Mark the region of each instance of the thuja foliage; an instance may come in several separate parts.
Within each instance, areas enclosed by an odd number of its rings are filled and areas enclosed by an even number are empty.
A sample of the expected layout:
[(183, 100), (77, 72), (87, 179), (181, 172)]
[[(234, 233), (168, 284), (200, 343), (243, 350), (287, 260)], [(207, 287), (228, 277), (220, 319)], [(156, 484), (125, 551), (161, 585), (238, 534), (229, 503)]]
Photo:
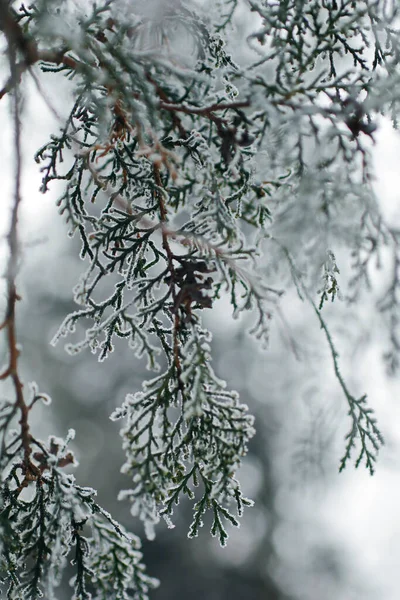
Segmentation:
[[(399, 232), (384, 221), (372, 189), (371, 150), (380, 115), (387, 115), (396, 127), (400, 96), (398, 6), (394, 0), (318, 0), (220, 0), (211, 4), (187, 0), (75, 2), (40, 0), (30, 5), (0, 0), (0, 26), (5, 42), (10, 71), (0, 95), (11, 102), (16, 166), (14, 198), (8, 240), (7, 305), (2, 326), (10, 356), (0, 378), (10, 383), (8, 399), (0, 402), (1, 468), (1, 572), (8, 599), (53, 597), (68, 561), (74, 565), (73, 599), (144, 599), (156, 582), (145, 574), (137, 538), (127, 533), (95, 500), (95, 490), (79, 486), (67, 468), (75, 462), (69, 446), (73, 431), (65, 439), (38, 440), (31, 428), (30, 416), (38, 401), (50, 400), (32, 384), (30, 393), (19, 377), (16, 326), (18, 246), (17, 222), (20, 198), (24, 79), (31, 77), (61, 125), (35, 156), (42, 173), (43, 194), (56, 182), (62, 191), (57, 204), (71, 234), (79, 236), (86, 270), (73, 291), (78, 310), (66, 317), (53, 341), (72, 334), (66, 350), (74, 354), (89, 348), (103, 362), (120, 338), (154, 373), (139, 392), (134, 390), (110, 418), (124, 420), (121, 432), (126, 459), (122, 469), (133, 481), (131, 488), (120, 492), (120, 499), (128, 499), (151, 539), (161, 515), (172, 527), (174, 510), (185, 495), (194, 507), (188, 537), (196, 537), (207, 512), (211, 513), (211, 533), (226, 544), (226, 523), (238, 525), (237, 518), (251, 501), (243, 497), (236, 473), (255, 429), (247, 408), (212, 370), (212, 338), (202, 319), (222, 297), (231, 301), (233, 316), (250, 313), (249, 329), (264, 345), (268, 342), (270, 323), (282, 294), (294, 284), (300, 297), (312, 308), (332, 358), (334, 371), (347, 405), (350, 424), (340, 470), (353, 458), (372, 472), (383, 438), (365, 398), (353, 395), (341, 374), (339, 357), (323, 311), (326, 303), (340, 296), (336, 250), (346, 248), (353, 272), (342, 296), (354, 303), (369, 280), (370, 268), (384, 245), (393, 252), (393, 279), (377, 307), (390, 324), (390, 346), (385, 357), (392, 372), (399, 365), (398, 296)], [(72, 106), (61, 116), (44, 90), (48, 81), (61, 86), (61, 79), (67, 79)]]

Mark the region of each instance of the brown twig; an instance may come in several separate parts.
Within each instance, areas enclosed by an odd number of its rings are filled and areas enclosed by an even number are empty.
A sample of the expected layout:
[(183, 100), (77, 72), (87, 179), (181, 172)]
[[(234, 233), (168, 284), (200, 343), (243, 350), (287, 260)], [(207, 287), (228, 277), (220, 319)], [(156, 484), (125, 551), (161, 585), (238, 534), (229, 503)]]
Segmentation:
[(238, 109), (245, 108), (251, 106), (249, 101), (236, 102), (228, 103), (216, 103), (211, 105), (207, 107), (194, 107), (183, 105), (170, 104), (162, 101), (159, 105), (159, 108), (172, 112), (182, 112), (189, 115), (196, 115), (201, 116), (212, 117), (214, 112), (231, 109)]
[(180, 324), (179, 314), (177, 304), (177, 298), (176, 283), (177, 279), (175, 271), (174, 256), (169, 243), (170, 234), (165, 227), (168, 218), (167, 211), (162, 191), (163, 187), (159, 166), (155, 164), (153, 165), (155, 182), (158, 188), (157, 195), (160, 211), (162, 243), (167, 256), (168, 265), (170, 273), (170, 285), (173, 302), (175, 309), (173, 335), (173, 350), (175, 366), (177, 371), (178, 379), (182, 394), (183, 394), (183, 386), (180, 379), (181, 369), (179, 350), (179, 342), (178, 335)]
[[(157, 94), (161, 100), (164, 105), (169, 105), (169, 99), (167, 95), (160, 85), (148, 74), (146, 76), (148, 81), (153, 85)], [(172, 120), (174, 127), (178, 130), (181, 137), (184, 138), (188, 137), (188, 133), (184, 127), (180, 118), (176, 115), (176, 111), (172, 111)]]
[(217, 111), (236, 110), (251, 106), (249, 101), (241, 101), (243, 102), (219, 103), (215, 103), (207, 107), (196, 107), (184, 105), (179, 105), (160, 102), (159, 107), (162, 110), (170, 111), (173, 115), (177, 112), (181, 112), (193, 116), (201, 116), (207, 118), (216, 125), (218, 135), (221, 139), (221, 154), (226, 166), (230, 163), (238, 145), (242, 145), (245, 140), (244, 146), (250, 141), (246, 131), (242, 136), (240, 140), (237, 139), (237, 126), (230, 127), (228, 120), (215, 114)]
[[(59, 65), (61, 63), (75, 70), (78, 68), (78, 62), (70, 56), (66, 55), (64, 50), (45, 50), (37, 52), (35, 60), (25, 61), (20, 62), (15, 66), (18, 74), (18, 82), (20, 81), (23, 73), (27, 70), (36, 62), (43, 61)], [(0, 99), (1, 99), (12, 90), (15, 84), (15, 81), (11, 76), (7, 82), (0, 91)]]
[(37, 43), (34, 39), (27, 36), (23, 31), (20, 25), (11, 12), (8, 2), (4, 0), (0, 0), (0, 29), (6, 36), (9, 48), (13, 47), (13, 51), (16, 55), (18, 50), (22, 55), (24, 59), (18, 63), (15, 59), (13, 67), (14, 71), (7, 82), (0, 91), (0, 99), (15, 87), (19, 82), (23, 73), (40, 60), (56, 64), (64, 64), (73, 69), (78, 69), (78, 62), (66, 54), (67, 49), (53, 49), (39, 50)]
[[(31, 64), (35, 63), (38, 60), (37, 55), (37, 45), (35, 41), (25, 35), (20, 25), (14, 17), (10, 8), (9, 2), (6, 0), (0, 0), (0, 28), (4, 33), (7, 39), (9, 50), (12, 48), (12, 52), (16, 55), (16, 50), (19, 50), (24, 56), (26, 63)], [(17, 65), (16, 61), (14, 57), (13, 69)]]
[(12, 18), (9, 10), (4, 1), (0, 0), (0, 25), (6, 35), (8, 43), (8, 51), (12, 83), (17, 89), (13, 99), (15, 170), (14, 200), (11, 212), (11, 221), (7, 239), (9, 251), (9, 255), (6, 272), (7, 292), (7, 305), (5, 319), (0, 328), (6, 331), (9, 359), (9, 364), (2, 376), (2, 380), (9, 377), (12, 381), (15, 392), (15, 408), (20, 412), (20, 437), (24, 455), (22, 467), (26, 483), (22, 485), (21, 489), (31, 480), (36, 478), (40, 473), (39, 469), (32, 463), (31, 458), (32, 449), (31, 444), (32, 437), (30, 431), (28, 418), (29, 408), (24, 400), (23, 385), (18, 370), (18, 362), (19, 352), (17, 344), (15, 317), (16, 302), (19, 298), (16, 289), (16, 279), (18, 263), (18, 239), (17, 230), (18, 214), (21, 201), (21, 178), (22, 168), (21, 145), (21, 128), (18, 91), (19, 71), (16, 59), (16, 50), (25, 48), (21, 35), (20, 29)]

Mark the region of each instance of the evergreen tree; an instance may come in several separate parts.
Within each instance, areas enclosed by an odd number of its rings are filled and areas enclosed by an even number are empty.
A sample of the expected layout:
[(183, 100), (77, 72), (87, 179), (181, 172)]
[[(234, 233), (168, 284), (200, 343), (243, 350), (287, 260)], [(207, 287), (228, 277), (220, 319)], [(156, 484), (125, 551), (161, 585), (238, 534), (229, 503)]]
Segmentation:
[[(371, 150), (380, 113), (389, 115), (396, 127), (400, 38), (397, 27), (398, 7), (394, 1), (306, 0), (281, 1), (223, 0), (209, 5), (183, 0), (140, 2), (117, 0), (79, 4), (57, 0), (42, 0), (30, 5), (0, 0), (0, 26), (7, 50), (9, 74), (0, 95), (9, 98), (14, 129), (15, 183), (8, 238), (7, 303), (2, 324), (9, 359), (0, 376), (8, 387), (0, 405), (1, 471), (0, 541), (2, 585), (10, 599), (54, 597), (68, 559), (77, 570), (72, 583), (74, 599), (146, 598), (157, 582), (145, 574), (139, 542), (96, 502), (93, 488), (79, 486), (67, 468), (75, 463), (69, 444), (75, 433), (71, 429), (64, 440), (51, 436), (46, 443), (37, 438), (31, 428), (30, 413), (40, 401), (50, 405), (50, 398), (33, 384), (23, 385), (19, 368), (19, 352), (15, 318), (18, 300), (19, 233), (17, 228), (21, 197), (24, 80), (30, 76), (60, 123), (60, 129), (34, 156), (42, 171), (42, 193), (47, 192), (54, 180), (64, 186), (58, 205), (72, 235), (79, 235), (86, 270), (73, 291), (78, 309), (66, 317), (53, 341), (76, 334), (66, 348), (72, 355), (89, 348), (103, 362), (113, 350), (117, 338), (125, 339), (137, 358), (145, 358), (153, 376), (126, 398), (110, 419), (124, 421), (121, 432), (126, 459), (122, 469), (132, 479), (132, 488), (119, 492), (142, 521), (151, 540), (161, 516), (173, 527), (173, 513), (184, 495), (194, 504), (188, 537), (196, 537), (208, 510), (212, 515), (211, 533), (225, 546), (227, 522), (235, 526), (249, 500), (243, 496), (236, 474), (254, 431), (253, 419), (235, 391), (230, 391), (212, 368), (212, 338), (202, 318), (223, 297), (230, 299), (234, 318), (248, 311), (253, 320), (249, 331), (264, 344), (268, 343), (270, 324), (284, 292), (294, 286), (300, 298), (311, 306), (332, 358), (334, 372), (348, 407), (349, 429), (339, 467), (342, 471), (352, 457), (372, 473), (383, 438), (365, 395), (356, 398), (342, 376), (338, 354), (324, 314), (324, 304), (339, 295), (337, 250), (345, 247), (352, 260), (352, 277), (344, 284), (349, 302), (356, 302), (383, 245), (393, 250), (393, 279), (378, 308), (390, 321), (390, 347), (385, 357), (392, 373), (398, 368), (400, 343), (397, 320), (399, 232), (384, 220), (372, 190)], [(67, 116), (59, 115), (44, 91), (43, 82), (49, 78), (56, 86), (64, 76), (69, 82), (72, 100)], [(252, 31), (240, 41), (232, 27), (238, 10), (247, 19)], [(235, 43), (250, 50), (235, 53)]]

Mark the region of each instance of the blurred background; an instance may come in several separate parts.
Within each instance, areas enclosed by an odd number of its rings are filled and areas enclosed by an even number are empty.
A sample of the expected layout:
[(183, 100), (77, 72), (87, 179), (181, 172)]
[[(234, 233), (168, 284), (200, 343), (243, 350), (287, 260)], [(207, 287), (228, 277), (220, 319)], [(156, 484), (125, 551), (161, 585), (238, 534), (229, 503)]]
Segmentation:
[[(27, 79), (24, 84), (24, 160), (23, 203), (20, 221), (21, 258), (19, 280), (18, 335), (22, 348), (22, 367), (25, 382), (36, 381), (40, 390), (52, 396), (53, 404), (32, 414), (34, 434), (45, 439), (50, 433), (64, 437), (70, 427), (77, 431), (73, 447), (81, 464), (75, 473), (78, 483), (98, 489), (98, 502), (127, 527), (142, 537), (144, 557), (150, 575), (160, 578), (161, 586), (151, 594), (154, 600), (180, 599), (203, 600), (397, 600), (399, 596), (398, 569), (400, 558), (400, 433), (399, 380), (388, 378), (381, 359), (388, 333), (376, 313), (375, 302), (387, 277), (386, 259), (373, 275), (376, 291), (365, 297), (360, 307), (348, 306), (344, 300), (325, 307), (325, 315), (340, 354), (343, 375), (355, 396), (367, 392), (386, 440), (373, 478), (366, 470), (350, 467), (338, 475), (338, 464), (344, 450), (344, 438), (350, 425), (346, 418), (346, 404), (335, 378), (329, 350), (314, 315), (293, 291), (285, 296), (273, 323), (269, 350), (262, 350), (248, 335), (248, 318), (233, 321), (228, 301), (223, 299), (204, 317), (212, 332), (216, 373), (227, 381), (230, 388), (237, 389), (255, 417), (257, 431), (240, 473), (244, 493), (255, 500), (255, 507), (246, 510), (239, 529), (231, 529), (227, 548), (223, 549), (209, 534), (207, 521), (198, 539), (187, 539), (191, 508), (183, 503), (175, 516), (175, 530), (160, 524), (155, 541), (146, 542), (140, 524), (130, 514), (128, 505), (117, 501), (118, 490), (131, 487), (129, 478), (119, 473), (123, 458), (117, 424), (108, 418), (114, 407), (122, 403), (126, 393), (139, 390), (148, 373), (125, 344), (120, 344), (104, 364), (87, 351), (72, 358), (64, 351), (62, 341), (55, 349), (49, 343), (66, 314), (76, 309), (72, 299), (72, 289), (85, 265), (79, 259), (79, 239), (69, 239), (63, 218), (57, 214), (56, 200), (59, 192), (55, 186), (45, 197), (39, 193), (40, 172), (32, 157), (36, 151), (60, 125), (33, 83)], [(382, 118), (374, 151), (377, 178), (375, 184), (386, 217), (400, 224), (399, 175), (400, 138)], [(6, 97), (0, 101), (1, 151), (0, 257), (4, 265), (13, 169), (9, 105)], [(62, 114), (70, 90), (61, 78), (43, 91)], [(344, 253), (338, 257), (344, 287), (349, 257)], [(60, 594), (61, 600), (71, 596), (67, 582)], [(4, 307), (5, 281), (1, 281), (1, 302)]]

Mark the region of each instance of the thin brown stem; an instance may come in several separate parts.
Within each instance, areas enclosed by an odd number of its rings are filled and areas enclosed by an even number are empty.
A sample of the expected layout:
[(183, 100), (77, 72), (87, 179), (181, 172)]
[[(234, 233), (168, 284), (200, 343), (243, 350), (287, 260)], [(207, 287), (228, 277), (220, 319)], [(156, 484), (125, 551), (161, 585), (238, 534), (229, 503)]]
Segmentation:
[(174, 261), (174, 256), (169, 243), (169, 235), (164, 226), (167, 222), (167, 211), (163, 194), (161, 190), (163, 187), (160, 171), (158, 166), (154, 163), (154, 175), (156, 184), (159, 189), (157, 193), (160, 211), (160, 216), (162, 224), (161, 232), (162, 238), (162, 244), (167, 256), (168, 265), (171, 277), (170, 278), (170, 284), (173, 301), (174, 309), (173, 347), (174, 361), (177, 372), (181, 392), (183, 393), (183, 387), (180, 380), (181, 368), (179, 352), (179, 343), (178, 334), (180, 325), (179, 312), (179, 306), (177, 306), (177, 301), (178, 295), (176, 289), (176, 277)]
[[(169, 105), (169, 99), (167, 95), (161, 86), (147, 73), (147, 79), (154, 87), (157, 94), (161, 100), (164, 105)], [(174, 126), (179, 132), (182, 138), (188, 137), (188, 134), (185, 128), (184, 128), (181, 120), (174, 111), (171, 111), (172, 115), (172, 121)]]
[(211, 117), (213, 113), (218, 111), (232, 109), (238, 109), (245, 108), (250, 106), (250, 101), (240, 101), (242, 102), (222, 103), (216, 103), (209, 106), (200, 108), (196, 107), (165, 103), (167, 102), (160, 102), (159, 108), (172, 112), (182, 112), (186, 114), (193, 115)]
[[(23, 73), (33, 65), (39, 61), (43, 61), (57, 64), (64, 64), (73, 69), (78, 69), (78, 62), (66, 54), (66, 49), (51, 49), (39, 50), (37, 43), (34, 39), (25, 35), (21, 26), (15, 18), (6, 0), (0, 0), (0, 31), (3, 31), (7, 39), (9, 48), (13, 49), (14, 56), (13, 72), (7, 82), (0, 91), (0, 99), (14, 88), (19, 82)], [(16, 59), (17, 51), (23, 56), (23, 60), (18, 63)]]
[(39, 472), (37, 468), (31, 461), (31, 436), (28, 418), (29, 408), (25, 402), (23, 391), (23, 385), (18, 370), (18, 362), (19, 352), (17, 344), (16, 325), (15, 321), (16, 303), (19, 299), (16, 289), (16, 280), (19, 249), (17, 228), (19, 208), (21, 203), (21, 180), (22, 168), (21, 145), (21, 128), (18, 87), (19, 81), (19, 71), (16, 59), (17, 48), (21, 49), (22, 43), (18, 27), (14, 27), (15, 24), (5, 3), (0, 0), (0, 25), (5, 33), (8, 43), (8, 51), (11, 75), (10, 79), (13, 83), (15, 90), (13, 97), (13, 118), (14, 136), (15, 170), (14, 195), (9, 232), (7, 236), (9, 255), (6, 272), (7, 294), (7, 305), (5, 318), (1, 328), (6, 331), (9, 359), (8, 367), (2, 375), (3, 379), (9, 377), (12, 381), (15, 392), (15, 406), (20, 414), (20, 437), (24, 454), (24, 458), (22, 467), (26, 481), (36, 478)]

